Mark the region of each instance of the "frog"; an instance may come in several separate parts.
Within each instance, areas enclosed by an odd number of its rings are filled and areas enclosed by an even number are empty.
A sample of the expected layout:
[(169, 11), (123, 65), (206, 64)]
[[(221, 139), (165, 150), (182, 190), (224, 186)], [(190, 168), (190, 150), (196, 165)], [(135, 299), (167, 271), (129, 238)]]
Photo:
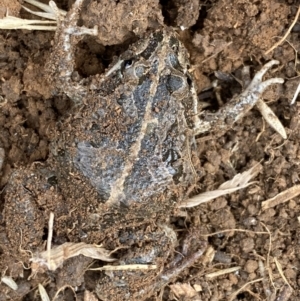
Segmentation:
[[(263, 75), (279, 61), (273, 60), (264, 65), (245, 90), (213, 114), (200, 114), (194, 78), (190, 71), (189, 54), (174, 29), (167, 27), (146, 33), (143, 38), (133, 44), (111, 64), (105, 73), (83, 78), (76, 72), (75, 59), (76, 45), (84, 35), (96, 36), (98, 27), (88, 28), (77, 25), (84, 0), (76, 0), (66, 16), (60, 16), (54, 2), (50, 2), (59, 16), (53, 48), (45, 69), (54, 96), (65, 94), (75, 103), (68, 114), (57, 124), (56, 135), (51, 144), (49, 158), (44, 162), (15, 172), (6, 190), (5, 219), (9, 225), (16, 210), (24, 210), (24, 206), (15, 205), (26, 199), (26, 210), (33, 212), (34, 218), (18, 221), (23, 231), (23, 247), (33, 248), (36, 235), (43, 236), (43, 216), (51, 210), (56, 216), (57, 237), (67, 237), (68, 241), (77, 241), (104, 245), (108, 249), (117, 249), (115, 263), (127, 268), (123, 270), (117, 269), (99, 273), (95, 291), (100, 300), (145, 300), (159, 291), (185, 269), (198, 260), (205, 250), (207, 243), (200, 240), (198, 245), (193, 245), (197, 238), (188, 234), (182, 245), (178, 244), (177, 235), (171, 226), (170, 219), (176, 212), (178, 203), (182, 203), (188, 190), (197, 180), (197, 174), (192, 162), (196, 151), (196, 136), (209, 132), (225, 131), (246, 114), (255, 104), (269, 85), (284, 83), (282, 78), (273, 78), (263, 81)], [(19, 193), (19, 201), (8, 195)], [(136, 270), (129, 269), (130, 265), (139, 266)], [(42, 199), (35, 195), (43, 195)]]

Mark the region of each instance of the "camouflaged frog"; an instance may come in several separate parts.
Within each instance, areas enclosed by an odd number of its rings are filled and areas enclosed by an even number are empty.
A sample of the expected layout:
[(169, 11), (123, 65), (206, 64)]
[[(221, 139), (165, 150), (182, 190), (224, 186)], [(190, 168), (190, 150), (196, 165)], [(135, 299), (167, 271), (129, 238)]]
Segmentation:
[[(69, 241), (80, 241), (101, 244), (111, 249), (122, 248), (115, 254), (119, 265), (135, 264), (156, 267), (152, 270), (130, 270), (102, 272), (95, 290), (100, 300), (144, 300), (160, 289), (185, 268), (193, 263), (203, 252), (205, 243), (200, 243), (199, 248), (190, 248), (188, 253), (181, 251), (185, 257), (178, 257), (173, 251), (177, 245), (176, 235), (168, 222), (178, 202), (184, 200), (187, 188), (197, 180), (191, 158), (194, 152), (195, 135), (209, 131), (225, 130), (252, 108), (267, 86), (284, 81), (280, 77), (262, 81), (263, 74), (278, 61), (271, 61), (258, 72), (246, 90), (213, 115), (199, 117), (197, 96), (192, 76), (189, 72), (189, 62), (187, 50), (178, 39), (174, 30), (167, 28), (147, 34), (143, 39), (134, 44), (113, 63), (105, 74), (82, 78), (74, 76), (75, 62), (75, 47), (80, 35), (95, 35), (98, 30), (76, 26), (83, 0), (76, 0), (70, 12), (59, 23), (55, 38), (55, 45), (47, 66), (49, 80), (55, 93), (65, 93), (77, 104), (57, 127), (57, 137), (53, 142), (49, 159), (41, 166), (34, 166), (29, 171), (16, 173), (8, 187), (8, 191), (19, 191), (20, 198), (33, 198), (35, 194), (44, 194), (44, 200), (31, 200), (47, 211), (54, 211), (56, 218), (56, 228), (63, 229), (56, 235), (68, 237)], [(24, 234), (25, 245), (29, 248), (35, 236), (42, 233), (35, 222), (42, 219), (42, 213), (35, 210), (35, 221), (20, 221)], [(6, 199), (6, 219), (9, 223), (14, 200)], [(27, 191), (17, 185), (22, 179)]]

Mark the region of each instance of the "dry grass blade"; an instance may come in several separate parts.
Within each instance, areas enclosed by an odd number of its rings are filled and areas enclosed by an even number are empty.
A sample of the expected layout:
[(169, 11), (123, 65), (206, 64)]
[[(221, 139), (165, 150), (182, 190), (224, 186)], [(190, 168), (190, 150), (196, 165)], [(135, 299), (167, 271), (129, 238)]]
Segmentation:
[(219, 231), (211, 233), (205, 234), (201, 234), (200, 236), (204, 237), (208, 237), (221, 234), (234, 231), (239, 232), (249, 233), (254, 234), (270, 234), (269, 232), (255, 231), (248, 230), (244, 229), (233, 228), (231, 229), (226, 229)]
[(24, 6), (21, 7), (26, 10), (28, 12), (34, 15), (44, 18), (51, 20), (56, 20), (56, 16), (52, 13), (40, 12), (34, 11)]
[[(0, 29), (11, 30), (16, 29), (39, 30), (47, 30), (54, 31), (56, 30), (56, 26), (45, 25), (48, 24), (56, 24), (57, 16), (57, 12), (49, 5), (44, 4), (39, 2), (35, 0), (26, 0), (24, 1), (44, 11), (42, 12), (34, 11), (22, 5), (23, 9), (24, 9), (34, 15), (45, 18), (50, 20), (33, 20), (23, 19), (7, 15), (7, 16), (0, 20)], [(58, 13), (63, 16), (65, 16), (67, 12), (61, 9), (57, 9)]]
[[(259, 223), (265, 228), (268, 233), (269, 237), (268, 248), (268, 250), (266, 258), (266, 265), (269, 277), (269, 283), (270, 281), (272, 285), (275, 289), (274, 281), (273, 283), (273, 277), (272, 270), (270, 266), (270, 256), (272, 248), (272, 236), (270, 231), (268, 227), (262, 222)], [(264, 266), (262, 265), (261, 264), (260, 269), (261, 274), (263, 277), (263, 286), (267, 297), (268, 296), (271, 294), (271, 290), (269, 288), (269, 284), (268, 286), (264, 271)]]
[[(55, 14), (55, 13), (50, 5), (47, 5), (38, 1), (34, 0), (24, 0), (25, 2), (30, 4), (36, 7), (41, 9), (42, 10), (47, 13), (54, 14)], [(62, 15), (66, 15), (67, 12), (61, 9), (59, 9), (59, 11)]]
[(266, 210), (266, 209), (274, 207), (280, 204), (284, 203), (297, 196), (300, 194), (300, 185), (296, 185), (278, 194), (272, 198), (269, 199), (263, 202), (262, 203), (262, 210)]
[(210, 279), (223, 275), (235, 272), (241, 269), (241, 267), (239, 266), (235, 266), (237, 267), (233, 267), (217, 271), (217, 272), (210, 273), (205, 275), (206, 280), (207, 279)]
[(290, 104), (293, 105), (295, 102), (300, 92), (300, 83), (299, 83), (297, 88), (294, 94), (293, 99), (292, 99)]
[(0, 29), (10, 30), (15, 29), (39, 30), (56, 30), (56, 26), (52, 26), (40, 25), (41, 24), (56, 24), (56, 21), (50, 21), (44, 20), (46, 21), (38, 20), (34, 20), (22, 19), (15, 17), (11, 16), (7, 16), (2, 19), (0, 19)]
[(1, 282), (5, 284), (11, 288), (11, 289), (16, 290), (18, 289), (18, 285), (17, 284), (12, 278), (7, 276), (3, 276), (2, 278), (1, 276)]
[(32, 273), (36, 273), (40, 269), (46, 268), (49, 270), (54, 271), (63, 264), (64, 261), (70, 258), (80, 255), (104, 261), (109, 262), (115, 261), (115, 259), (110, 256), (110, 252), (103, 248), (96, 245), (86, 244), (82, 242), (80, 243), (66, 243), (50, 250), (50, 257), (49, 255), (49, 251), (45, 251), (38, 254), (34, 257), (30, 259), (31, 263)]
[(265, 55), (269, 53), (277, 47), (284, 41), (286, 40), (287, 36), (288, 36), (295, 25), (299, 17), (300, 13), (300, 5), (298, 9), (298, 10), (294, 19), (294, 20), (288, 29), (286, 33), (282, 39), (281, 39), (276, 43), (268, 50), (265, 53)]
[(278, 118), (268, 105), (262, 100), (260, 99), (261, 100), (257, 101), (256, 105), (258, 109), (266, 121), (275, 131), (281, 135), (283, 139), (287, 139), (287, 135), (285, 130), (282, 124)]
[(126, 270), (149, 270), (156, 269), (157, 265), (136, 264), (129, 264), (127, 265), (117, 265), (119, 266), (106, 265), (102, 267), (96, 268), (92, 268), (88, 270), (97, 271), (103, 271), (103, 270), (107, 271)]
[(224, 183), (216, 190), (202, 193), (187, 200), (180, 203), (178, 207), (181, 208), (187, 208), (194, 207), (200, 204), (205, 203), (216, 198), (236, 191), (247, 187), (256, 182), (248, 182), (260, 172), (262, 168), (262, 164), (257, 164), (246, 171), (242, 173), (237, 174), (233, 179)]
[(39, 293), (42, 300), (43, 301), (50, 301), (50, 299), (43, 285), (39, 283), (38, 286)]
[(52, 212), (50, 212), (50, 215), (48, 225), (49, 233), (47, 239), (47, 263), (49, 267), (51, 264), (51, 247), (53, 232), (54, 217), (54, 213)]
[(276, 257), (274, 257), (274, 260), (277, 268), (279, 272), (279, 273), (283, 279), (286, 284), (292, 289), (292, 288), (285, 276), (283, 272), (282, 267), (280, 263)]
[(24, 1), (39, 8), (45, 12), (40, 12), (31, 10), (28, 8), (24, 6), (22, 6), (24, 9), (34, 15), (44, 18), (52, 20), (57, 20), (58, 16), (58, 14), (61, 16), (65, 16), (67, 12), (63, 10), (57, 8), (55, 4), (55, 6), (57, 10), (56, 12), (51, 5), (52, 1), (49, 2), (49, 5), (44, 4), (34, 0), (26, 0)]

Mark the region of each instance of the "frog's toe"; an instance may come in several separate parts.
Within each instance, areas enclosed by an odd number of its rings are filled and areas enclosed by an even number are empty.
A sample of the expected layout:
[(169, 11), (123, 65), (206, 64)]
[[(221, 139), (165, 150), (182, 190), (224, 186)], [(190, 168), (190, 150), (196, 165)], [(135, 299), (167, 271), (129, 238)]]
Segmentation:
[(255, 84), (259, 84), (262, 80), (263, 77), (266, 73), (272, 66), (277, 65), (280, 63), (278, 60), (271, 60), (262, 67), (255, 75), (251, 83)]
[(275, 65), (279, 64), (279, 61), (275, 60), (272, 60), (267, 63), (257, 72), (252, 80), (246, 89), (243, 93), (244, 94), (245, 92), (250, 93), (255, 93), (255, 92), (260, 94), (264, 92), (265, 89), (269, 86), (277, 83), (281, 84), (285, 81), (284, 80), (283, 78), (272, 78), (265, 81), (263, 81), (263, 77), (270, 68)]

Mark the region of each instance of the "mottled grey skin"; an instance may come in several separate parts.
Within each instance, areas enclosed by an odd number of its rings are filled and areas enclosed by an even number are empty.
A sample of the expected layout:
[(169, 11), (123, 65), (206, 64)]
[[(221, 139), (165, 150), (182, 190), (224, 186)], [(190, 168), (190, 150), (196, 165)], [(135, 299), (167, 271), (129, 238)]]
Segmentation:
[[(93, 185), (101, 197), (110, 204), (117, 204), (121, 202), (127, 206), (134, 202), (142, 202), (154, 195), (163, 193), (174, 181), (186, 183), (191, 175), (191, 168), (187, 152), (191, 144), (192, 118), (192, 97), (187, 79), (187, 66), (181, 66), (177, 58), (177, 52), (183, 51), (182, 45), (174, 37), (166, 32), (157, 32), (149, 36), (149, 46), (137, 55), (130, 50), (121, 57), (128, 57), (117, 71), (110, 75), (110, 79), (117, 78), (118, 84), (113, 93), (104, 99), (92, 93), (88, 94), (95, 97), (87, 99), (87, 102), (96, 101), (93, 110), (88, 109), (91, 114), (85, 116), (84, 124), (87, 128), (82, 128), (89, 140), (78, 141), (76, 153), (73, 159), (75, 165)], [(110, 127), (118, 128), (118, 133), (110, 132)], [(96, 90), (101, 89), (102, 82)], [(179, 97), (179, 92), (185, 96)], [(105, 128), (106, 123), (110, 125)]]
[[(281, 83), (282, 79), (271, 79), (262, 83), (262, 76), (273, 65), (279, 62), (271, 61), (257, 74), (246, 90), (213, 116), (204, 116), (203, 120), (198, 118), (197, 99), (192, 77), (188, 72), (189, 66), (188, 53), (173, 31), (167, 29), (153, 33), (130, 47), (107, 72), (103, 77), (93, 77), (76, 82), (72, 81), (71, 75), (74, 70), (74, 54), (76, 41), (73, 36), (89, 34), (96, 34), (97, 29), (91, 30), (76, 25), (83, 0), (77, 0), (68, 14), (61, 22), (55, 37), (55, 45), (48, 67), (50, 76), (57, 91), (66, 93), (71, 99), (85, 105), (81, 111), (84, 118), (79, 127), (71, 121), (72, 127), (76, 128), (76, 136), (70, 140), (72, 152), (71, 159), (74, 164), (95, 188), (106, 203), (119, 205), (123, 203), (127, 206), (132, 203), (143, 202), (155, 195), (161, 194), (170, 186), (178, 184), (185, 185), (194, 181), (190, 157), (191, 147), (194, 135), (211, 130), (225, 130), (253, 107), (266, 87), (275, 83)], [(106, 90), (107, 85), (110, 89)]]
[[(87, 78), (73, 84), (68, 77), (64, 77), (68, 86), (55, 86), (58, 92), (67, 91), (68, 95), (79, 100), (75, 89), (80, 89), (81, 104), (73, 109), (74, 117), (61, 124), (60, 131), (67, 132), (68, 138), (55, 140), (52, 144), (53, 158), (61, 171), (58, 175), (60, 184), (68, 176), (64, 173), (71, 169), (79, 172), (98, 193), (100, 201), (108, 206), (124, 206), (129, 208), (132, 203), (138, 206), (135, 210), (137, 216), (152, 216), (152, 210), (145, 212), (144, 204), (149, 205), (156, 199), (165, 196), (165, 204), (161, 204), (161, 208), (168, 207), (169, 213), (174, 207), (174, 191), (179, 198), (178, 192), (196, 181), (191, 162), (191, 150), (194, 139), (193, 130), (195, 123), (197, 105), (193, 92), (193, 82), (188, 71), (187, 51), (173, 33), (165, 30), (149, 34), (143, 45), (139, 42), (131, 46), (107, 72), (104, 76)], [(63, 78), (51, 76), (57, 80), (60, 85)], [(57, 58), (57, 49), (54, 49), (53, 56)]]
[[(6, 191), (20, 192), (17, 202), (21, 204), (24, 199), (29, 200), (27, 206), (40, 221), (44, 210), (54, 212), (61, 237), (68, 237), (69, 241), (102, 242), (112, 248), (121, 247), (127, 250), (118, 254), (121, 264), (156, 264), (158, 269), (151, 271), (120, 271), (100, 275), (96, 293), (104, 300), (143, 300), (167, 283), (202, 254), (199, 250), (192, 255), (172, 265), (173, 250), (176, 244), (176, 235), (169, 225), (169, 218), (177, 203), (185, 197), (185, 192), (196, 180), (191, 158), (193, 154), (194, 135), (211, 130), (224, 130), (253, 107), (266, 87), (275, 83), (281, 83), (282, 79), (272, 79), (262, 83), (262, 77), (269, 68), (278, 62), (273, 60), (263, 67), (246, 90), (213, 116), (204, 116), (203, 120), (198, 119), (197, 99), (192, 76), (188, 73), (189, 66), (188, 53), (173, 30), (165, 29), (146, 35), (143, 40), (132, 45), (103, 76), (98, 75), (73, 81), (72, 76), (75, 67), (74, 53), (78, 35), (96, 34), (96, 28), (92, 30), (76, 26), (83, 0), (77, 0), (67, 16), (59, 22), (54, 43), (54, 48), (47, 66), (49, 81), (52, 85), (54, 93), (65, 93), (77, 104), (66, 118), (57, 125), (57, 132), (61, 134), (52, 142), (51, 153), (42, 169), (37, 165), (25, 171), (16, 172)], [(21, 221), (20, 227), (24, 230), (25, 247), (31, 248), (35, 233), (30, 224)], [(7, 224), (13, 215), (16, 200), (8, 196), (5, 205), (5, 217)], [(34, 195), (46, 195), (45, 200), (36, 200)], [(37, 233), (43, 233), (43, 225), (38, 224)], [(27, 179), (20, 185), (21, 178)], [(164, 267), (169, 260), (169, 268)]]

